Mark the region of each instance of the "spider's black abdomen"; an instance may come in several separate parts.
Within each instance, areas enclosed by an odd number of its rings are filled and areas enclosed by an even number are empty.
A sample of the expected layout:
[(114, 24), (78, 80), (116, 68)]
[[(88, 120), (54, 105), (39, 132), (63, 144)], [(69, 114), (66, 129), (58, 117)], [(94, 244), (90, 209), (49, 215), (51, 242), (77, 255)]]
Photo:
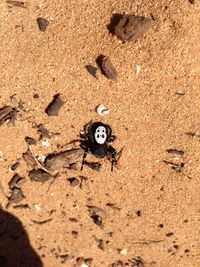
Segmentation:
[(90, 148), (90, 152), (95, 156), (98, 158), (103, 158), (107, 156), (107, 154), (108, 148), (106, 144), (100, 145), (94, 144), (96, 145), (91, 145)]

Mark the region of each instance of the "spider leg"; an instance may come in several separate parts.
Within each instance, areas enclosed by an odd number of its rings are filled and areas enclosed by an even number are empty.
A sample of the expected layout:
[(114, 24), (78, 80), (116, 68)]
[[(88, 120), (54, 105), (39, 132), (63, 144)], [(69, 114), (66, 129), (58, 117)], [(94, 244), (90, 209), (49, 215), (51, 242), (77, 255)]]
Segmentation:
[(108, 139), (107, 142), (114, 142), (115, 141), (117, 137), (115, 135), (111, 135)]
[(113, 171), (113, 167), (115, 166), (117, 162), (117, 158), (115, 157), (117, 157), (117, 153), (115, 149), (111, 146), (110, 145), (108, 151), (112, 158), (111, 165), (111, 171)]
[(87, 155), (89, 153), (89, 149), (86, 149), (84, 152), (82, 161), (81, 172), (83, 170), (83, 166), (84, 166)]

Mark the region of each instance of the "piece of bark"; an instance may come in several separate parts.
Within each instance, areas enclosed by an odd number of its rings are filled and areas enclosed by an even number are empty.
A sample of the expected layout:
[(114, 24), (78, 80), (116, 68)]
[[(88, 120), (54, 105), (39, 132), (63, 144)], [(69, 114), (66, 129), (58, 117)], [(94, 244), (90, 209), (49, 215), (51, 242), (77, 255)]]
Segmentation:
[(11, 107), (12, 106), (5, 106), (1, 108), (0, 109), (0, 126), (4, 124), (6, 121), (10, 121), (10, 122), (14, 123), (14, 122), (16, 119), (17, 111), (16, 109)]
[(126, 14), (122, 15), (114, 29), (114, 32), (117, 38), (124, 42), (126, 41), (130, 41), (134, 42), (139, 38), (145, 34), (154, 23), (154, 22), (151, 18), (147, 18), (142, 16), (124, 15)]
[(87, 70), (91, 75), (97, 79), (98, 79), (97, 74), (97, 70), (99, 70), (95, 67), (89, 64), (90, 65), (87, 65), (85, 66)]
[(81, 162), (83, 157), (84, 151), (82, 148), (76, 148), (74, 149), (68, 150), (57, 153), (50, 154), (46, 157), (45, 162), (45, 168), (46, 168), (51, 171), (57, 170), (61, 168), (68, 168), (72, 165), (71, 164), (78, 162)]
[(49, 180), (51, 177), (52, 179), (52, 175), (48, 173), (41, 169), (34, 169), (28, 172), (30, 173), (28, 175), (31, 181), (40, 182), (44, 183), (45, 182)]
[(56, 94), (53, 98), (53, 99), (49, 104), (45, 110), (45, 112), (46, 112), (48, 116), (58, 116), (58, 113), (60, 109), (64, 103), (60, 96), (60, 94)]
[(12, 6), (18, 7), (25, 8), (27, 7), (27, 3), (26, 3), (22, 1), (13, 1), (7, 0), (6, 3)]

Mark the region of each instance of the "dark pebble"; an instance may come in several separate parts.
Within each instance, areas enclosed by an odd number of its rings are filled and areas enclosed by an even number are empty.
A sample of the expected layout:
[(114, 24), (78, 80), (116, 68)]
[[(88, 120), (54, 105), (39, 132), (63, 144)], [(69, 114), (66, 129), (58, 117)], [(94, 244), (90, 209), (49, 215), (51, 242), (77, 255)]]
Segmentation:
[(47, 20), (43, 18), (37, 18), (37, 20), (38, 26), (40, 31), (45, 32), (49, 24), (48, 20)]
[(58, 116), (58, 113), (60, 109), (64, 103), (60, 97), (60, 94), (56, 94), (53, 98), (53, 99), (49, 104), (45, 110), (45, 112), (46, 112), (48, 116)]
[(70, 186), (76, 187), (75, 186), (79, 185), (79, 180), (75, 177), (70, 177), (72, 178), (68, 178), (67, 180), (68, 182), (69, 180)]
[(117, 74), (118, 75), (116, 70), (112, 64), (109, 58), (103, 55), (99, 55), (96, 60), (97, 63), (102, 73), (109, 79), (115, 80), (117, 78)]
[[(114, 26), (114, 33), (118, 39), (119, 39), (124, 42), (126, 41), (130, 41), (134, 42), (140, 37), (145, 34), (154, 23), (154, 21), (150, 18), (146, 18), (142, 16), (137, 16), (122, 14), (124, 15), (119, 15), (118, 19), (118, 23), (116, 22)], [(112, 20), (111, 23), (112, 25)]]
[(51, 178), (53, 177), (48, 173), (41, 169), (34, 169), (28, 172), (30, 173), (28, 175), (31, 181), (39, 182), (43, 182), (42, 183), (47, 181)]

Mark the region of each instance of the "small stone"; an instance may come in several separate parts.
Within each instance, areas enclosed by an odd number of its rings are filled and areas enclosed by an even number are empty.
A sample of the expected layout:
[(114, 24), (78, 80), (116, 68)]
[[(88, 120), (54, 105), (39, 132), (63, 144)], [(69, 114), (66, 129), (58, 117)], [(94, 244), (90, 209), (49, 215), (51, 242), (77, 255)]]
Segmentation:
[(142, 16), (137, 16), (129, 15), (123, 14), (125, 15), (121, 15), (121, 17), (119, 20), (118, 24), (115, 26), (114, 31), (115, 34), (117, 38), (124, 42), (126, 41), (130, 41), (134, 42), (140, 37), (145, 34), (154, 23), (154, 21), (150, 18), (146, 18)]
[(37, 18), (37, 20), (38, 26), (40, 31), (45, 32), (49, 24), (48, 20), (47, 20), (43, 18)]
[(74, 187), (79, 185), (79, 181), (76, 177), (72, 177), (67, 179), (70, 183), (70, 186)]
[(118, 75), (116, 70), (112, 64), (109, 58), (103, 55), (102, 55), (98, 56), (98, 57), (96, 61), (102, 73), (109, 79), (115, 80), (117, 78), (117, 74)]

